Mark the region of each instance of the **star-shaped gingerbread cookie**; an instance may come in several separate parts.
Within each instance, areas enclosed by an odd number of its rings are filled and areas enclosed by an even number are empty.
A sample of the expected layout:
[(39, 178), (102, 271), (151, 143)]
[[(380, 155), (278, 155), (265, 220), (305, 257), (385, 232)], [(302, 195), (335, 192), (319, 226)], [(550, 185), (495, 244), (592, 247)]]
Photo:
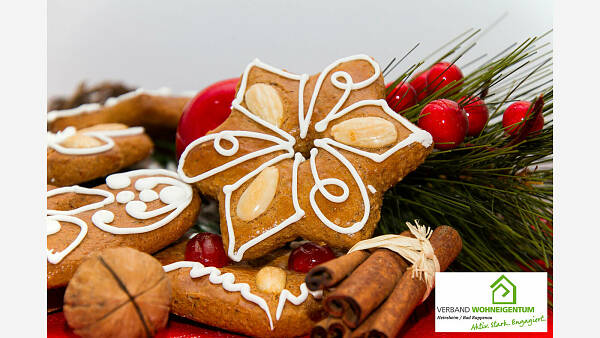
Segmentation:
[(421, 164), (432, 150), (432, 139), (430, 134), (420, 129), (389, 108), (385, 100), (385, 88), (379, 65), (368, 55), (355, 55), (335, 61), (317, 75), (293, 74), (255, 60), (247, 66), (241, 78), (229, 118), (217, 128), (189, 145), (180, 158), (178, 173), (186, 183), (195, 183), (201, 192), (219, 200), (222, 233), (227, 254), (236, 261), (258, 257), (299, 237), (341, 248), (348, 248), (359, 241), (371, 237), (378, 221), (384, 192)]

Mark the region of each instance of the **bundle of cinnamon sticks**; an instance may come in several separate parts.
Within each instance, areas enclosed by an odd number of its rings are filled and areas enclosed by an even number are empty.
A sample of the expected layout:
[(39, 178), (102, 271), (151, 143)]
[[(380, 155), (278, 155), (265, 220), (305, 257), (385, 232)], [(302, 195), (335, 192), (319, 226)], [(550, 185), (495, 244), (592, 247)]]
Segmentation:
[[(396, 337), (416, 306), (420, 304), (427, 290), (425, 279), (413, 278), (412, 268), (399, 254), (384, 248), (379, 248), (372, 251), (355, 251), (315, 267), (306, 275), (306, 285), (311, 291), (324, 290), (324, 308), (330, 315), (317, 324), (311, 332), (311, 337)], [(448, 226), (439, 226), (432, 233), (430, 243), (439, 262), (440, 270), (444, 271), (457, 256), (462, 248), (462, 241), (456, 230)], [(402, 236), (413, 237), (409, 232), (403, 232)]]

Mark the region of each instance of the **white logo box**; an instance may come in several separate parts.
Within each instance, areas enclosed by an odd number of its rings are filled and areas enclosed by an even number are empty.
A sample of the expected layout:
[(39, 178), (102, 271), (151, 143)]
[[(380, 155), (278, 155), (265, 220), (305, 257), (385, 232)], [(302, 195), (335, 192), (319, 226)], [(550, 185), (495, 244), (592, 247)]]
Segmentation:
[(435, 332), (547, 332), (547, 272), (438, 272), (435, 279)]

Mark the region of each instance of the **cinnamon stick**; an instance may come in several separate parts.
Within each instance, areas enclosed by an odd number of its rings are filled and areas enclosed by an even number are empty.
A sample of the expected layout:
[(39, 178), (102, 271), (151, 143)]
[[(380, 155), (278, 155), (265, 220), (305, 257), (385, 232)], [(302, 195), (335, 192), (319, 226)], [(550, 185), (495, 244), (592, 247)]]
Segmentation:
[(328, 317), (319, 322), (312, 330), (310, 336), (312, 338), (325, 338), (329, 337), (342, 338), (350, 337), (352, 333), (351, 329), (346, 326), (341, 319), (328, 316)]
[[(426, 282), (418, 278), (412, 278), (412, 272), (410, 267), (405, 273), (395, 287), (393, 291), (385, 302), (364, 322), (354, 332), (353, 337), (395, 337), (398, 333), (415, 308), (421, 301), (427, 289)], [(450, 227), (446, 226), (438, 226), (431, 236), (430, 241), (440, 265), (440, 270), (444, 271), (457, 256), (462, 248), (462, 241), (457, 231)]]
[(317, 323), (312, 329), (310, 335), (311, 338), (327, 338), (327, 331), (329, 327), (330, 322), (332, 321), (333, 317), (328, 316), (322, 320)]
[(356, 328), (378, 305), (382, 303), (392, 291), (407, 267), (407, 263), (396, 253), (387, 249), (381, 248), (375, 251), (347, 278), (330, 294), (325, 298), (324, 303), (325, 310), (335, 317), (342, 317), (343, 322), (350, 328)]
[(328, 331), (328, 337), (333, 338), (342, 338), (351, 337), (352, 331), (351, 329), (347, 327), (343, 321), (337, 318), (334, 318), (329, 326)]
[[(317, 266), (309, 271), (305, 278), (305, 282), (309, 290), (313, 291), (322, 290), (333, 287), (349, 275), (365, 260), (369, 257), (370, 252), (365, 250), (359, 250), (342, 256)], [(414, 237), (408, 230), (403, 232), (399, 235), (410, 237)]]
[(339, 257), (322, 264), (310, 270), (305, 278), (305, 282), (309, 290), (314, 291), (325, 289), (334, 286), (353, 272), (370, 254), (368, 251), (359, 250)]

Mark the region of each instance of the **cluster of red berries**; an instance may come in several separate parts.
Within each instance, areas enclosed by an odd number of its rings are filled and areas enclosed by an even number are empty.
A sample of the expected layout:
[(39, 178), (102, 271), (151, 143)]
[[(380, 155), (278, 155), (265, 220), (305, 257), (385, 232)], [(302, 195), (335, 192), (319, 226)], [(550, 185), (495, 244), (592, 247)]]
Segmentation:
[(439, 90), (443, 90), (445, 94), (450, 94), (459, 89), (460, 83), (463, 77), (462, 73), (456, 65), (445, 62), (441, 62), (434, 65), (430, 68), (415, 75), (408, 83), (404, 82), (400, 82), (388, 95), (386, 99), (389, 105), (394, 111), (399, 112), (411, 107), (431, 94)]
[[(442, 150), (453, 149), (462, 143), (467, 136), (477, 136), (484, 130), (489, 118), (489, 111), (483, 100), (476, 96), (468, 96), (462, 98), (457, 102), (447, 99), (437, 99), (427, 104), (420, 113), (418, 123), (419, 127), (427, 131), (432, 135), (436, 148)], [(387, 97), (387, 102), (392, 109), (399, 113), (413, 106), (430, 95), (439, 91), (444, 96), (456, 93), (459, 89), (463, 78), (462, 72), (456, 65), (445, 62), (440, 62), (428, 69), (415, 75), (408, 83), (404, 82), (397, 84)], [(508, 136), (515, 136), (520, 133), (525, 120), (533, 119), (530, 129), (529, 134), (536, 133), (543, 128), (544, 121), (541, 112), (530, 118), (531, 102), (520, 101), (512, 104), (505, 110), (503, 117), (503, 125)]]
[[(211, 266), (219, 268), (223, 267), (229, 264), (230, 260), (225, 252), (221, 236), (216, 234), (208, 233), (199, 233), (189, 240), (186, 245), (185, 260), (199, 262), (206, 266)], [(334, 252), (328, 246), (321, 246), (311, 242), (307, 242), (294, 249), (290, 254), (288, 261), (288, 269), (299, 272), (306, 273), (315, 266), (335, 258)]]

